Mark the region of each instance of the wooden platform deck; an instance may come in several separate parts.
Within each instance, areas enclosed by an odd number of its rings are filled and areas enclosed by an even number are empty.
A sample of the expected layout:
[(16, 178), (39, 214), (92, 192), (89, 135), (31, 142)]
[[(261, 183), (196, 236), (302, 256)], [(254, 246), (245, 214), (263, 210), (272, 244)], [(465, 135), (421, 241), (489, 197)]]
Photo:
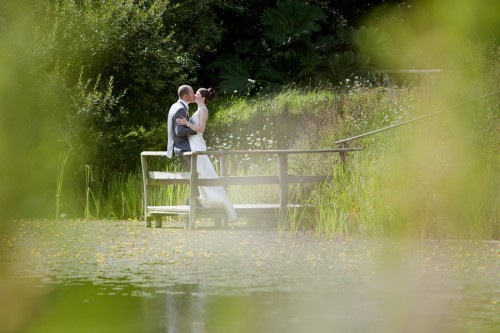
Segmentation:
[[(279, 216), (279, 204), (235, 204), (234, 206), (239, 218), (254, 218), (259, 217), (268, 218), (270, 217), (277, 220)], [(148, 210), (151, 217), (155, 224), (155, 227), (161, 227), (162, 225), (161, 216), (183, 216), (186, 223), (190, 213), (190, 206), (186, 205), (181, 205), (177, 206), (148, 206)], [(221, 208), (195, 207), (195, 213), (198, 218), (210, 218), (214, 219), (214, 224), (219, 226), (228, 227), (225, 210)]]
[[(233, 204), (239, 218), (266, 219), (270, 218), (277, 221), (280, 215), (280, 204), (274, 204), (255, 203), (251, 204)], [(155, 227), (162, 227), (161, 216), (183, 216), (188, 217), (190, 213), (190, 206), (186, 205), (178, 205), (176, 206), (148, 206), (147, 209), (151, 218), (146, 222), (150, 228), (151, 224), (151, 220), (154, 220)], [(197, 207), (196, 206), (195, 211), (197, 218), (213, 218), (216, 224), (220, 226), (227, 227), (226, 212), (221, 208)], [(297, 204), (288, 204), (287, 209), (291, 210), (312, 208), (312, 206), (308, 206)]]
[[(185, 228), (195, 228), (197, 218), (209, 217), (214, 219), (216, 225), (227, 226), (227, 217), (225, 211), (221, 208), (197, 207), (194, 201), (187, 205), (166, 206), (150, 204), (149, 190), (151, 186), (161, 186), (184, 185), (189, 186), (189, 196), (192, 198), (196, 196), (198, 186), (220, 186), (273, 184), (279, 186), (279, 203), (246, 203), (234, 205), (239, 218), (258, 218), (267, 219), (271, 218), (277, 221), (283, 221), (291, 210), (311, 207), (289, 202), (289, 184), (318, 183), (330, 179), (330, 174), (318, 175), (289, 175), (288, 170), (288, 156), (292, 154), (319, 154), (338, 153), (344, 162), (347, 152), (362, 150), (358, 148), (340, 148), (338, 149), (304, 150), (220, 151), (189, 152), (184, 154), (191, 157), (191, 168), (196, 169), (198, 155), (212, 155), (220, 158), (220, 176), (216, 178), (199, 178), (197, 172), (170, 172), (150, 170), (147, 159), (151, 157), (166, 157), (166, 151), (141, 152), (141, 158), (144, 192), (144, 214), (146, 226), (150, 227), (153, 219), (157, 228), (162, 226), (162, 216), (181, 216), (184, 220)], [(273, 155), (278, 157), (279, 171), (276, 175), (227, 176), (226, 161), (228, 155), (239, 155), (243, 157), (262, 155)]]

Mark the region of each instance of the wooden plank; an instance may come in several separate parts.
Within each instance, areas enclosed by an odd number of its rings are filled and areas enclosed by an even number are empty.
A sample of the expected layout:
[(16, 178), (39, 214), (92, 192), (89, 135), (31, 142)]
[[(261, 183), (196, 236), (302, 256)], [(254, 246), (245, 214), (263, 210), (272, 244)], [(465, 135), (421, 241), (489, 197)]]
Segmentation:
[[(251, 203), (249, 204), (234, 204), (235, 209), (276, 209), (280, 207), (280, 204), (264, 203)], [(147, 209), (151, 211), (170, 210), (189, 211), (189, 205), (176, 205), (174, 206), (147, 206)], [(198, 207), (197, 207), (197, 209), (220, 209), (222, 210), (223, 208)], [(302, 205), (296, 204), (291, 204), (290, 207), (297, 207)]]
[(176, 179), (190, 179), (190, 172), (169, 172), (153, 171), (149, 171), (148, 175), (150, 179), (173, 180)]
[[(236, 211), (239, 212), (265, 210), (270, 211), (279, 210), (281, 206), (280, 204), (255, 203), (253, 204), (235, 204), (233, 205)], [(187, 205), (178, 205), (176, 206), (147, 206), (147, 210), (151, 213), (188, 213), (191, 207)], [(218, 212), (225, 213), (224, 209), (219, 207), (215, 208), (205, 207), (196, 207), (196, 211), (202, 213)], [(307, 208), (311, 206), (297, 204), (288, 204), (285, 208)]]
[(198, 178), (197, 181), (198, 186), (212, 186), (241, 185), (245, 185), (268, 184), (279, 184), (279, 176), (230, 176), (228, 177), (221, 177), (214, 179)]
[(435, 73), (440, 73), (445, 71), (442, 69), (421, 69), (419, 70), (376, 70), (377, 73), (405, 73), (416, 74)]
[[(307, 150), (235, 150), (213, 151), (199, 151), (185, 152), (184, 155), (192, 156), (193, 155), (209, 155), (213, 156), (228, 155), (278, 155), (285, 154), (283, 155), (300, 154), (306, 154), (329, 153), (337, 153), (344, 152), (361, 151), (363, 148), (336, 148), (334, 149), (329, 149)], [(156, 156), (161, 156), (160, 154)]]
[[(197, 178), (197, 186), (217, 186), (240, 185), (276, 184), (280, 183), (279, 176), (230, 176), (228, 177), (221, 177), (214, 179)], [(153, 185), (157, 186), (162, 185), (189, 184), (191, 180), (182, 177), (172, 178), (168, 178), (155, 176), (155, 178), (147, 178), (147, 185)], [(330, 176), (304, 176), (288, 175), (283, 179), (287, 184), (298, 183), (310, 183), (326, 181), (332, 177)]]
[[(195, 155), (210, 155), (214, 156), (227, 155), (251, 155), (268, 154), (284, 154), (288, 155), (293, 154), (306, 154), (329, 153), (350, 152), (357, 151), (361, 151), (363, 148), (336, 148), (332, 149), (328, 149), (306, 150), (235, 150), (213, 151), (206, 151), (186, 152), (183, 154), (188, 156)], [(151, 156), (166, 157), (167, 151), (143, 151), (140, 156)]]
[(153, 171), (149, 171), (148, 174), (149, 176), (147, 180), (147, 185), (163, 185), (184, 184), (189, 184), (190, 180), (190, 172), (169, 172)]
[[(227, 215), (226, 211), (222, 208), (196, 207), (194, 211), (187, 205), (183, 205), (179, 206), (148, 206), (147, 209), (146, 221), (155, 220), (155, 227), (162, 227), (161, 216), (184, 216), (185, 228), (195, 228), (195, 224), (191, 224), (190, 217), (194, 215), (198, 218), (213, 218), (216, 222), (221, 219), (226, 221)], [(277, 221), (281, 215), (281, 204), (235, 204), (235, 209), (239, 218), (249, 218), (253, 220), (262, 218), (267, 219), (271, 218)], [(309, 205), (304, 206), (299, 204), (289, 204), (286, 209), (304, 209), (312, 207)]]
[(165, 157), (167, 156), (167, 152), (165, 151), (143, 151), (142, 153), (141, 151), (141, 156), (156, 156)]
[(189, 184), (191, 180), (187, 179), (147, 179), (147, 185), (155, 186), (164, 185), (187, 184)]

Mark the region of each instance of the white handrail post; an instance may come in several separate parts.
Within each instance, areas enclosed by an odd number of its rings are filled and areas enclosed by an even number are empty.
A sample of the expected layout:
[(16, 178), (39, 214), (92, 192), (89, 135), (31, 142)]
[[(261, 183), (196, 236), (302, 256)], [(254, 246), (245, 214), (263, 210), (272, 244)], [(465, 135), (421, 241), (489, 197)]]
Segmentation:
[(279, 217), (280, 223), (286, 222), (285, 221), (287, 213), (288, 197), (288, 178), (287, 161), (288, 153), (280, 153), (279, 156), (279, 172), (280, 194), (280, 206)]
[(189, 201), (189, 228), (194, 230), (196, 221), (196, 203), (197, 199), (196, 197), (198, 192), (197, 189), (197, 156), (194, 152), (189, 158), (191, 158), (190, 190)]
[(143, 217), (147, 227), (151, 227), (151, 217), (147, 215), (147, 206), (149, 202), (149, 197), (147, 185), (148, 177), (148, 167), (147, 160), (145, 155), (141, 154), (141, 163), (143, 182), (143, 206), (144, 208), (143, 213)]

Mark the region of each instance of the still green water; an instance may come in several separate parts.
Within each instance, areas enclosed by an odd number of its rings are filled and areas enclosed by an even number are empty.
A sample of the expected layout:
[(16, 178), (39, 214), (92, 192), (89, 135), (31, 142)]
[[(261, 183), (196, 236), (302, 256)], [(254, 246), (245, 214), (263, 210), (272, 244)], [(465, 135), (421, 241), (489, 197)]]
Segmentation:
[(0, 332), (497, 332), (500, 325), (500, 242), (359, 240), (322, 241), (310, 236), (292, 236), (272, 230), (254, 230), (246, 228), (223, 230), (170, 228), (150, 229), (138, 222), (122, 221), (16, 221), (2, 239), (1, 307)]

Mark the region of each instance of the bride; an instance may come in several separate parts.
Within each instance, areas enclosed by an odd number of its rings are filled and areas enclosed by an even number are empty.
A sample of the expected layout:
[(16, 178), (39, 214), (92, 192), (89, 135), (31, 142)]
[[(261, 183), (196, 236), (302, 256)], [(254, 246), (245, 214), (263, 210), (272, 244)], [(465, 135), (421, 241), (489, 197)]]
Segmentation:
[[(208, 110), (204, 103), (214, 99), (216, 95), (215, 89), (200, 88), (196, 93), (195, 100), (198, 106), (197, 110), (192, 116), (189, 121), (183, 117), (177, 119), (177, 123), (188, 127), (197, 132), (197, 134), (188, 136), (189, 143), (192, 151), (206, 151), (207, 149), (203, 135), (208, 117)], [(228, 222), (235, 222), (237, 219), (237, 215), (233, 205), (222, 186), (199, 186), (199, 190), (202, 204), (205, 207), (223, 207), (228, 217)], [(210, 160), (208, 155), (201, 155), (197, 157), (197, 170), (200, 178), (219, 178)]]

